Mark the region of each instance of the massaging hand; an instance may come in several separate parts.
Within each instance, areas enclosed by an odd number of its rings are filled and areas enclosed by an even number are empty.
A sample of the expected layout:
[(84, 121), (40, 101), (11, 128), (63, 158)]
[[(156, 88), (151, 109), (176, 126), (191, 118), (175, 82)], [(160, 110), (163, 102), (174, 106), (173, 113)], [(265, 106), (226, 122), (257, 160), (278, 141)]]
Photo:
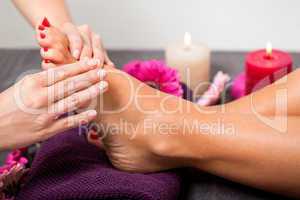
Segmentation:
[(99, 59), (102, 66), (105, 62), (106, 64), (110, 64), (112, 63), (109, 58), (102, 42), (100, 36), (93, 32), (89, 26), (87, 25), (76, 26), (69, 22), (68, 23), (64, 23), (59, 29), (66, 35), (69, 41), (70, 51), (74, 58), (78, 60), (83, 58), (85, 57)]
[(0, 94), (0, 150), (11, 148), (15, 148), (24, 146), (44, 140), (67, 129), (77, 126), (83, 122), (87, 123), (94, 119), (97, 113), (94, 109), (75, 115), (70, 116), (63, 118), (59, 118), (62, 114), (73, 111), (82, 105), (82, 103), (95, 98), (95, 97), (106, 90), (108, 84), (99, 84), (100, 78), (97, 73), (97, 60), (92, 60), (86, 60), (45, 71), (34, 74), (28, 75), (23, 78), (12, 87)]

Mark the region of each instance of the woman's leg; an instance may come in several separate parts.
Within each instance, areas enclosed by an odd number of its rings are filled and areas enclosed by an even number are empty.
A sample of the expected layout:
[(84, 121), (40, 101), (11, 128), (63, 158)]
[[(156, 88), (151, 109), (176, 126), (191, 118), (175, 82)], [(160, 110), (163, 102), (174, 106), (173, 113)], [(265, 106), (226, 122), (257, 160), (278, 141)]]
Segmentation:
[(298, 188), (300, 187), (300, 175), (299, 171), (300, 161), (299, 109), (300, 93), (297, 86), (300, 75), (300, 70), (297, 70), (278, 82), (242, 99), (223, 106), (218, 106), (211, 108), (201, 108), (189, 102), (162, 93), (143, 84), (126, 74), (112, 67), (105, 67), (108, 71), (107, 80), (109, 84), (109, 91), (101, 97), (99, 109), (100, 113), (98, 121), (104, 134), (103, 139), (104, 145), (108, 155), (115, 166), (121, 169), (130, 171), (149, 172), (177, 167), (188, 166), (195, 167), (241, 183), (270, 191), (292, 196), (300, 196)]
[[(104, 108), (109, 108), (119, 112), (111, 113), (100, 112), (99, 124), (104, 125), (106, 135), (103, 139), (106, 150), (113, 164), (120, 169), (131, 171), (148, 172), (177, 167), (190, 166), (251, 186), (266, 190), (291, 196), (300, 196), (299, 190), (300, 184), (300, 133), (300, 109), (299, 105), (300, 99), (300, 92), (298, 92), (297, 84), (300, 77), (300, 70), (296, 70), (288, 76), (250, 96), (221, 107), (217, 107), (204, 111), (192, 103), (157, 92), (125, 74), (117, 75), (108, 73), (107, 80), (110, 86), (109, 92), (104, 95)], [(252, 104), (255, 109), (249, 108)]]

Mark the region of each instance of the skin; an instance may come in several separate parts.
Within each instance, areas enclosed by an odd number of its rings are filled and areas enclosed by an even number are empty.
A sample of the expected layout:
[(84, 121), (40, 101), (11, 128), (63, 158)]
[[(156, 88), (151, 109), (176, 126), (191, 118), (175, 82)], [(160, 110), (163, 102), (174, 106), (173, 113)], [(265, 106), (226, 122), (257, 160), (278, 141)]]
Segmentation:
[[(88, 25), (75, 26), (72, 21), (65, 2), (64, 0), (29, 0), (25, 1), (21, 0), (13, 0), (14, 4), (28, 21), (32, 27), (38, 27), (41, 23), (45, 16), (47, 17), (51, 24), (59, 29), (59, 31), (65, 34), (69, 42), (69, 46), (72, 56), (77, 60), (85, 58), (85, 57), (99, 59), (99, 66), (106, 64), (112, 65), (113, 64), (109, 58), (102, 43), (100, 36), (93, 32)], [(50, 57), (48, 60), (55, 65), (63, 64), (58, 62), (57, 62)]]
[[(101, 103), (98, 107), (98, 117), (96, 121), (101, 138), (92, 141), (93, 144), (105, 149), (109, 158), (114, 166), (124, 171), (146, 173), (181, 167), (192, 167), (247, 185), (268, 191), (294, 197), (300, 197), (300, 152), (300, 137), (299, 133), (300, 113), (300, 94), (297, 86), (300, 75), (299, 69), (273, 84), (253, 94), (223, 106), (218, 106), (202, 108), (190, 102), (160, 92), (144, 84), (125, 73), (118, 70), (112, 66), (105, 66), (107, 73), (106, 80), (109, 84), (109, 91), (101, 96)], [(221, 132), (216, 128), (210, 128), (217, 123), (221, 127), (227, 127), (226, 132)], [(203, 128), (187, 129), (193, 126), (195, 119)], [(285, 99), (286, 105), (277, 103)], [(114, 111), (114, 113), (107, 113), (107, 111)]]
[(76, 127), (82, 123), (87, 123), (96, 118), (97, 112), (93, 109), (75, 115), (59, 118), (63, 113), (71, 112), (75, 110), (87, 101), (97, 97), (100, 93), (104, 92), (106, 88), (99, 85), (100, 79), (97, 74), (98, 70), (96, 60), (85, 60), (50, 70), (26, 76), (10, 88), (0, 94), (0, 151), (14, 148), (23, 147), (41, 141), (45, 140), (60, 132), (71, 128)]

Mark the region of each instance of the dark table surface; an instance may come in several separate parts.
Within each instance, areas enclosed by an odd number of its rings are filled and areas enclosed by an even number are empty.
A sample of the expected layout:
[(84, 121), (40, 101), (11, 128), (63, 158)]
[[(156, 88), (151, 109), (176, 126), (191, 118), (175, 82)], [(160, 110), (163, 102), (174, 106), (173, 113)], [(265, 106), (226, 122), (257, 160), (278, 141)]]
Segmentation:
[[(183, 195), (183, 199), (192, 200), (256, 200), (279, 199), (284, 199), (286, 198), (271, 194), (235, 183), (208, 174), (197, 172), (189, 171), (185, 173), (185, 177), (188, 181), (185, 185), (185, 190)], [(0, 65), (1, 69), (0, 76), (0, 91), (4, 90), (16, 82), (24, 72), (31, 72), (34, 70), (39, 70), (40, 57), (38, 50), (14, 50), (0, 49)], [(215, 74), (218, 70), (223, 70), (224, 72), (229, 73), (232, 77), (242, 71), (245, 53), (241, 52), (212, 52), (212, 66), (211, 75)], [(133, 59), (163, 59), (164, 55), (162, 51), (135, 51), (122, 50), (118, 51), (110, 51), (109, 53), (111, 58), (117, 66), (121, 66), (129, 61)], [(300, 62), (300, 53), (292, 53), (295, 65), (295, 66), (299, 66)], [(0, 155), (0, 163), (1, 163), (6, 152), (2, 152)]]

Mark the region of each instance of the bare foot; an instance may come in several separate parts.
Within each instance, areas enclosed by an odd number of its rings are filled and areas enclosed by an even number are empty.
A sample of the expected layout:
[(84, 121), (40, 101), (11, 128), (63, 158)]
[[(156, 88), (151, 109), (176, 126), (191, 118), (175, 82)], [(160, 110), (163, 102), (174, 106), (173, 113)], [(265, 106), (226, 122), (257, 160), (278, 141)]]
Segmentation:
[(41, 48), (40, 52), (43, 59), (42, 66), (43, 69), (47, 69), (58, 66), (63, 64), (67, 64), (75, 62), (76, 60), (71, 54), (69, 50), (69, 42), (66, 36), (58, 29), (50, 24), (48, 20), (44, 18), (41, 24), (37, 27), (36, 28), (36, 37), (39, 44)]
[[(180, 106), (185, 111), (189, 103), (182, 99), (159, 91), (143, 83), (124, 72), (111, 67), (106, 67), (107, 73), (106, 80), (109, 85), (109, 91), (101, 95), (98, 102), (99, 106), (97, 110), (98, 114), (98, 119), (96, 120), (103, 145), (111, 161), (114, 166), (123, 170), (137, 172), (145, 172), (161, 170), (178, 167), (178, 163), (176, 159), (170, 161), (165, 159), (156, 152), (162, 151), (159, 149), (165, 149), (164, 145), (165, 141), (172, 142), (177, 141), (176, 132), (170, 138), (170, 134), (164, 134), (159, 129), (162, 124), (166, 130), (169, 126), (179, 125), (180, 123), (177, 110)], [(177, 151), (175, 148), (173, 152)]]
[[(88, 135), (88, 141), (93, 144), (103, 148), (103, 143), (112, 162), (116, 167), (130, 171), (135, 171), (142, 168), (138, 162), (144, 160), (140, 164), (147, 163), (148, 167), (146, 170), (150, 171), (165, 168), (175, 167), (175, 163), (167, 162), (155, 155), (155, 149), (152, 148), (159, 146), (159, 140), (163, 139), (157, 134), (155, 130), (149, 129), (145, 129), (145, 120), (149, 120), (153, 123), (174, 123), (175, 118), (170, 115), (166, 118), (164, 113), (159, 109), (163, 100), (167, 110), (176, 108), (181, 101), (175, 97), (167, 95), (152, 88), (130, 76), (130, 75), (111, 66), (107, 65), (103, 67), (107, 70), (107, 75), (105, 80), (109, 83), (109, 92), (104, 93), (97, 102), (98, 104), (98, 119), (95, 121), (98, 126), (95, 131), (90, 131)], [(68, 48), (69, 44), (66, 36), (53, 26), (45, 26), (37, 28), (37, 38), (42, 49), (41, 54), (44, 60), (43, 64), (43, 68), (47, 69), (53, 67), (63, 64), (75, 62), (75, 60), (70, 53)], [(100, 139), (99, 134), (103, 136)]]

